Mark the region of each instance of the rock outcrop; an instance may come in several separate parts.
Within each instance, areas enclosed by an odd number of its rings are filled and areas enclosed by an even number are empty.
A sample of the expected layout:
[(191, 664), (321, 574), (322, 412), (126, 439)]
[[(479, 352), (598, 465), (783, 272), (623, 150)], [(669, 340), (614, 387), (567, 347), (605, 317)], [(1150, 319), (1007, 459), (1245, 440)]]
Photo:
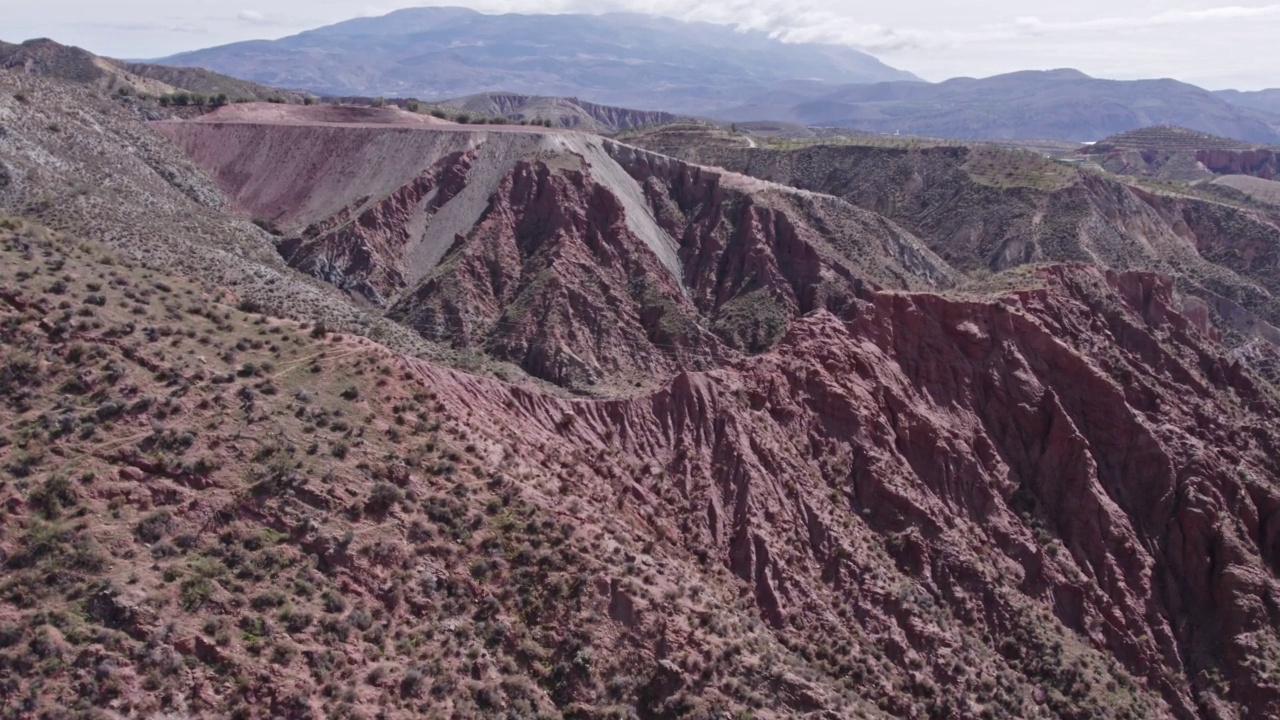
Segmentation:
[(1237, 151), (1221, 150), (1202, 150), (1195, 153), (1196, 159), (1212, 172), (1221, 175), (1247, 175), (1267, 179), (1273, 179), (1280, 175), (1280, 156), (1273, 150), (1263, 149)]
[(973, 150), (958, 146), (928, 147), (916, 150), (830, 145), (788, 151), (734, 147), (723, 143), (699, 142), (688, 134), (658, 132), (633, 139), (639, 144), (695, 162), (706, 163), (772, 181), (833, 195), (888, 217), (916, 235), (949, 264), (963, 271), (997, 272), (1028, 263), (1069, 261), (1095, 263), (1119, 269), (1146, 269), (1175, 277), (1181, 289), (1215, 307), (1227, 300), (1249, 316), (1217, 315), (1215, 321), (1238, 342), (1253, 336), (1257, 322), (1280, 325), (1280, 277), (1276, 259), (1280, 253), (1280, 224), (1268, 214), (1196, 198), (1153, 192), (1090, 173), (1055, 167), (1018, 169), (1025, 156), (1011, 151), (995, 158), (995, 166), (1005, 168), (993, 178), (974, 173)]
[[(447, 372), (421, 367), (431, 384), (493, 425), (491, 432), (592, 457), (608, 437), (616, 455), (647, 467), (639, 475), (599, 469), (573, 486), (596, 498), (663, 498), (661, 510), (645, 500), (616, 522), (642, 522), (736, 576), (773, 632), (830, 646), (873, 647), (931, 691), (880, 705), (893, 713), (968, 717), (984, 707), (1001, 715), (1264, 718), (1280, 712), (1280, 693), (1271, 678), (1280, 590), (1275, 573), (1280, 494), (1275, 456), (1280, 405), (1177, 311), (1170, 279), (1148, 273), (1115, 273), (1082, 266), (1056, 266), (1038, 271), (1036, 285), (992, 299), (945, 299), (937, 295), (871, 292), (842, 318), (822, 309), (803, 317), (772, 352), (708, 374), (685, 373), (657, 394), (632, 400), (570, 403), (453, 380)], [(1009, 693), (983, 691), (984, 677), (1010, 677)]]
[(862, 287), (939, 288), (954, 284), (952, 270), (908, 232), (883, 218), (839, 200), (698, 166), (588, 135), (513, 128), (417, 127), (282, 121), (265, 105), (261, 123), (241, 117), (155, 124), (213, 175), (240, 211), (279, 232), (278, 249), (290, 265), (382, 308), (429, 339), (484, 350), (491, 358), (512, 362), (537, 377), (576, 389), (683, 369), (711, 368), (736, 352), (761, 352), (779, 338), (792, 318), (815, 309), (843, 312)]

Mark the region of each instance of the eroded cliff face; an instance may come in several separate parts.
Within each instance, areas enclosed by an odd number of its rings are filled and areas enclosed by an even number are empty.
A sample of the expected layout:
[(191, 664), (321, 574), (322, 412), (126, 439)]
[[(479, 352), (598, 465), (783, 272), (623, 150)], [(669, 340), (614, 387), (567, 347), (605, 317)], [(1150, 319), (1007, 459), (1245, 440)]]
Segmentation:
[(515, 363), (534, 376), (576, 389), (715, 365), (736, 352), (760, 352), (779, 339), (791, 318), (819, 308), (841, 314), (863, 287), (942, 288), (954, 284), (954, 272), (919, 240), (890, 221), (836, 199), (705, 168), (584, 134), (261, 123), (221, 124), (213, 121), (159, 125), (217, 178), (238, 208), (278, 229), (280, 252), (292, 266), (382, 308), (428, 337)]
[(427, 278), (393, 307), (390, 315), (431, 338), (447, 339), (463, 347), (482, 347), (495, 357), (515, 362), (534, 375), (563, 385), (582, 386), (670, 372), (679, 367), (709, 367), (731, 350), (699, 325), (697, 308), (685, 297), (681, 283), (627, 224), (624, 206), (615, 193), (594, 181), (580, 156), (520, 162), (504, 178), (479, 222), (457, 241)]
[[(952, 227), (950, 253), (993, 252), (1006, 273), (957, 289), (947, 264), (894, 222), (840, 200), (576, 135), (240, 124), (166, 131), (215, 178), (237, 212), (271, 223), (307, 272), (339, 268), (350, 293), (390, 305), (409, 324), (566, 385), (620, 390), (607, 399), (574, 400), (407, 357), (366, 339), (250, 312), (235, 275), (291, 287), (292, 304), (319, 303), (313, 282), (236, 260), (217, 191), (141, 125), (122, 116), (94, 129), (96, 95), (54, 94), (41, 82), (27, 111), (5, 93), (10, 206), (98, 229), (118, 249), (183, 256), (175, 278), (80, 239), (0, 217), (0, 427), (0, 662), (5, 710), (30, 714), (350, 716), (804, 717), (1257, 719), (1279, 717), (1280, 399), (1255, 367), (1280, 368), (1265, 339), (1221, 346), (1217, 314), (1256, 322), (1274, 260), (1265, 220), (1086, 180), (1044, 193), (944, 183), (958, 169), (949, 155), (886, 164), (847, 193), (945, 230), (949, 209), (975, 198), (1014, 198)], [(1022, 267), (1057, 246), (1106, 263), (1157, 256), (1178, 275), (1077, 264)], [(117, 190), (116, 198), (49, 194), (75, 175)], [(204, 213), (174, 200), (177, 192), (210, 200)], [(167, 237), (179, 218), (208, 235)]]
[(383, 304), (387, 297), (399, 294), (407, 283), (409, 252), (417, 229), (465, 187), (467, 174), (475, 160), (475, 152), (455, 152), (436, 162), (416, 177), (390, 194), (371, 203), (365, 198), (320, 221), (309, 224), (301, 232), (284, 238), (278, 245), (279, 251), (289, 265), (302, 272), (314, 276), (376, 304)]
[[(616, 522), (662, 537), (676, 557), (689, 554), (727, 572), (783, 644), (809, 644), (832, 677), (852, 678), (859, 694), (894, 715), (952, 717), (1272, 717), (1280, 710), (1278, 670), (1280, 473), (1276, 458), (1280, 405), (1175, 309), (1171, 282), (1161, 276), (1062, 265), (1037, 272), (1038, 285), (991, 300), (945, 299), (936, 295), (870, 291), (843, 320), (824, 310), (800, 318), (773, 351), (708, 374), (681, 374), (662, 392), (632, 400), (571, 403), (446, 383), (438, 370), (421, 369), (497, 432), (576, 457), (571, 492), (617, 506)], [(659, 602), (631, 625), (639, 653), (653, 653), (646, 636), (680, 647), (698, 632), (673, 626)]]
[(1258, 212), (1189, 197), (1155, 193), (1109, 179), (1068, 169), (1056, 187), (1038, 187), (1049, 175), (1021, 178), (1008, 180), (998, 172), (995, 183), (974, 175), (969, 150), (961, 147), (937, 147), (914, 150), (848, 146), (817, 146), (791, 151), (744, 148), (712, 143), (699, 144), (686, 137), (659, 134), (635, 141), (695, 162), (712, 164), (763, 179), (834, 195), (900, 223), (952, 266), (963, 271), (1001, 271), (1027, 263), (1072, 261), (1095, 263), (1119, 269), (1147, 269), (1175, 277), (1181, 290), (1206, 300), (1218, 324), (1237, 341), (1271, 334), (1262, 326), (1280, 326), (1280, 279), (1275, 258), (1280, 251), (1280, 230), (1275, 219)]
[[(798, 192), (605, 142), (599, 155), (556, 154), (520, 161), (504, 179), (474, 228), (456, 241), (427, 279), (395, 306), (391, 314), (429, 337), (446, 337), (463, 346), (483, 346), (492, 356), (515, 362), (535, 376), (575, 388), (598, 384), (607, 379), (712, 367), (738, 352), (761, 352), (778, 340), (793, 317), (819, 309), (844, 314), (859, 293), (873, 287), (947, 287), (953, 282), (951, 271), (916, 239), (890, 222), (830, 197)], [(635, 182), (630, 206), (619, 186)]]
[(1280, 158), (1275, 151), (1264, 149), (1238, 151), (1222, 150), (1202, 150), (1195, 153), (1196, 160), (1213, 173), (1221, 175), (1248, 175), (1268, 179), (1272, 179), (1280, 175)]

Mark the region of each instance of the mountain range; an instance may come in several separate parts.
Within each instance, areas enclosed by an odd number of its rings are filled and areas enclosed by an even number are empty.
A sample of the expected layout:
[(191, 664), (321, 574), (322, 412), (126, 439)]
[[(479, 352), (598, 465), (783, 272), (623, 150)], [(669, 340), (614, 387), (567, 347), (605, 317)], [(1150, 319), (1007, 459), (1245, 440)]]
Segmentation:
[(709, 107), (731, 103), (747, 89), (803, 77), (833, 83), (917, 79), (853, 48), (831, 45), (784, 43), (761, 32), (739, 32), (727, 26), (684, 22), (636, 14), (488, 15), (461, 8), (410, 8), (379, 17), (355, 19), (276, 40), (248, 41), (176, 55), (159, 61), (165, 65), (198, 66), (273, 85), (304, 88), (331, 95), (393, 95), (437, 99), (503, 90), (537, 95), (578, 96), (600, 103), (704, 115)]
[(1214, 95), (1223, 99), (1232, 104), (1264, 111), (1275, 114), (1280, 114), (1280, 88), (1274, 88), (1256, 91), (1223, 90), (1215, 92)]
[(785, 43), (762, 32), (741, 32), (727, 26), (685, 22), (637, 14), (488, 15), (461, 8), (411, 8), (376, 17), (354, 19), (276, 40), (247, 41), (175, 55), (155, 62), (172, 66), (197, 66), (279, 87), (301, 88), (322, 94), (409, 97), (436, 100), (502, 91), (739, 121), (770, 120), (954, 138), (1091, 140), (1150, 125), (1175, 125), (1256, 142), (1280, 143), (1280, 91), (1215, 93), (1172, 79), (1125, 81), (1096, 79), (1074, 70), (1011, 73), (983, 79), (960, 78), (930, 84), (852, 48), (827, 44)]
[(1170, 79), (1123, 81), (1096, 79), (1073, 69), (1045, 71), (1022, 71), (982, 79), (957, 78), (934, 84), (907, 81), (831, 86), (821, 83), (793, 83), (767, 88), (737, 106), (720, 110), (717, 115), (732, 120), (783, 120), (814, 126), (839, 126), (871, 131), (969, 139), (1052, 139), (1090, 141), (1128, 130), (1154, 125), (1176, 125), (1224, 136), (1265, 143), (1280, 143), (1280, 116), (1266, 111), (1268, 100), (1266, 94), (1216, 94), (1189, 84)]

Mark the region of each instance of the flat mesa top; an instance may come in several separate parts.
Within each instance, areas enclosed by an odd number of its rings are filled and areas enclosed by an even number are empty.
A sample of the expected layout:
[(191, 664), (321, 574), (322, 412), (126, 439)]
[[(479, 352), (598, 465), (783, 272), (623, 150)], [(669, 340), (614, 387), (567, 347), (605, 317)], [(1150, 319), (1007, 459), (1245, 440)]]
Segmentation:
[(168, 122), (222, 124), (271, 124), (304, 126), (319, 125), (350, 127), (393, 127), (441, 130), (475, 130), (538, 133), (557, 132), (553, 129), (538, 126), (465, 124), (390, 107), (379, 108), (363, 106), (339, 105), (297, 105), (261, 102), (228, 105), (193, 119)]

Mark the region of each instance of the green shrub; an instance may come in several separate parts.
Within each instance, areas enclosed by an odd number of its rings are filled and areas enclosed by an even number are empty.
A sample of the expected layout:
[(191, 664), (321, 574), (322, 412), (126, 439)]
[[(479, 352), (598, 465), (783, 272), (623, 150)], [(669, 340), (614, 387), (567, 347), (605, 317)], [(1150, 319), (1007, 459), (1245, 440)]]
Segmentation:
[(78, 499), (74, 488), (65, 476), (58, 474), (48, 476), (44, 483), (32, 492), (29, 498), (31, 505), (47, 519), (57, 519), (61, 514), (62, 510), (74, 506)]
[(160, 510), (149, 515), (138, 523), (134, 531), (138, 539), (148, 544), (157, 543), (173, 530), (173, 518), (167, 510)]
[(387, 513), (393, 506), (403, 500), (404, 492), (398, 487), (392, 484), (384, 482), (379, 482), (374, 486), (367, 504), (367, 510), (379, 515)]
[(180, 586), (179, 602), (186, 611), (193, 611), (199, 609), (215, 591), (215, 586), (212, 581), (204, 577), (193, 577), (184, 579)]

